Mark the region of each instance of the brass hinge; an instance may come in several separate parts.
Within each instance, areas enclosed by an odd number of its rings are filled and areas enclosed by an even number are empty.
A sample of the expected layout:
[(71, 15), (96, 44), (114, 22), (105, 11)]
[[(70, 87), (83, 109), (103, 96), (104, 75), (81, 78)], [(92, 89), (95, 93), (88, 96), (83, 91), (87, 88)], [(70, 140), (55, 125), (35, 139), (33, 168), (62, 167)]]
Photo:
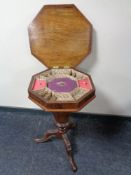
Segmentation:
[[(62, 67), (57, 66), (53, 66), (54, 69), (57, 69), (62, 68)], [(71, 67), (67, 66), (64, 66), (63, 68), (65, 69), (69, 69)]]
[(54, 69), (58, 69), (60, 67), (58, 66), (53, 66)]
[(69, 69), (71, 67), (67, 66), (64, 66), (65, 69)]

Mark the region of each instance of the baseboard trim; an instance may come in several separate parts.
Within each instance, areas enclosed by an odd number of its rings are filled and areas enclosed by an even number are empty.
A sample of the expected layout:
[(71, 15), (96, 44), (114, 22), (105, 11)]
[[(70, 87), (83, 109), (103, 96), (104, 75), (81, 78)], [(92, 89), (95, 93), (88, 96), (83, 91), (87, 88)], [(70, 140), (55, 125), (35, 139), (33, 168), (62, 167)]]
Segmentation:
[[(76, 117), (83, 116), (83, 117), (96, 118), (104, 119), (108, 117), (108, 118), (112, 119), (116, 119), (118, 118), (124, 120), (130, 120), (131, 122), (131, 116), (118, 115), (108, 114), (102, 114), (98, 113), (100, 114), (94, 113), (78, 112), (73, 112), (72, 115), (73, 116), (75, 115)], [(35, 112), (40, 114), (47, 113), (49, 113), (40, 109), (31, 108), (17, 107), (4, 106), (0, 106), (0, 111), (15, 112), (28, 112), (26, 113), (31, 112)]]

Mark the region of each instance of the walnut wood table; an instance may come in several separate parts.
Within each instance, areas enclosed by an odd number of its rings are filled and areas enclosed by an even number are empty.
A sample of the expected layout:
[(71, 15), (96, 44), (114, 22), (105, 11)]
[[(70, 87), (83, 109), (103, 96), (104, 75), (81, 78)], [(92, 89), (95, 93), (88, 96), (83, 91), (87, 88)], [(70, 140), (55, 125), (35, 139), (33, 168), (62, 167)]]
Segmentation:
[(42, 63), (48, 67), (48, 69), (34, 75), (33, 75), (28, 89), (29, 97), (32, 101), (42, 108), (43, 110), (48, 111), (53, 113), (55, 119), (56, 129), (54, 130), (49, 130), (44, 134), (42, 138), (37, 138), (34, 140), (38, 143), (44, 142), (55, 136), (62, 139), (64, 142), (68, 157), (73, 171), (77, 170), (76, 164), (73, 158), (71, 144), (68, 138), (67, 133), (69, 129), (72, 129), (76, 126), (69, 119), (71, 112), (75, 112), (80, 110), (86, 105), (93, 99), (95, 98), (95, 89), (90, 75), (86, 73), (80, 71), (75, 68), (89, 53), (91, 48), (91, 41), (92, 25), (82, 14), (76, 7), (75, 5), (70, 4), (68, 5), (47, 5), (43, 7), (37, 15), (29, 26), (29, 37), (31, 53)]

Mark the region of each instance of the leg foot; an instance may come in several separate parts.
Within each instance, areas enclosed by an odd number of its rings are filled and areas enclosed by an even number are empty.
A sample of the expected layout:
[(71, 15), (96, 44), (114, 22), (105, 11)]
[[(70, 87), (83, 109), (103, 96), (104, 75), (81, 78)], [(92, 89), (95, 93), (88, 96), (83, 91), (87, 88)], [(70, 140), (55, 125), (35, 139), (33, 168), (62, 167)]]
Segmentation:
[(40, 143), (49, 141), (51, 138), (52, 137), (57, 135), (58, 131), (57, 129), (53, 130), (48, 130), (45, 135), (41, 138), (37, 138), (33, 140), (35, 140), (35, 142)]

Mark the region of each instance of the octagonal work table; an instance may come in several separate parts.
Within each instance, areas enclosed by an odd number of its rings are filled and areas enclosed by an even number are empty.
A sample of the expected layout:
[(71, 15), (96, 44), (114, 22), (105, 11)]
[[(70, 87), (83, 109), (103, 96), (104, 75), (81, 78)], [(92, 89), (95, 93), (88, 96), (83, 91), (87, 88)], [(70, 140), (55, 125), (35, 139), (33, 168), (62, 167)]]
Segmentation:
[(28, 90), (30, 99), (44, 110), (47, 111), (52, 112), (54, 116), (57, 129), (52, 130), (48, 130), (42, 138), (35, 139), (36, 142), (39, 143), (47, 141), (53, 136), (63, 139), (69, 160), (73, 171), (77, 170), (76, 164), (73, 158), (71, 144), (68, 138), (67, 134), (68, 130), (73, 128), (76, 126), (69, 119), (70, 113), (75, 112), (80, 110), (92, 100), (95, 96), (95, 89), (90, 75), (86, 73), (80, 71), (75, 68), (89, 53), (91, 48), (91, 41), (92, 25), (82, 14), (76, 7), (75, 5), (70, 4), (68, 5), (47, 5), (43, 7), (37, 15), (29, 26), (29, 37), (31, 52), (38, 60), (48, 67), (48, 69), (34, 75), (32, 77)]

